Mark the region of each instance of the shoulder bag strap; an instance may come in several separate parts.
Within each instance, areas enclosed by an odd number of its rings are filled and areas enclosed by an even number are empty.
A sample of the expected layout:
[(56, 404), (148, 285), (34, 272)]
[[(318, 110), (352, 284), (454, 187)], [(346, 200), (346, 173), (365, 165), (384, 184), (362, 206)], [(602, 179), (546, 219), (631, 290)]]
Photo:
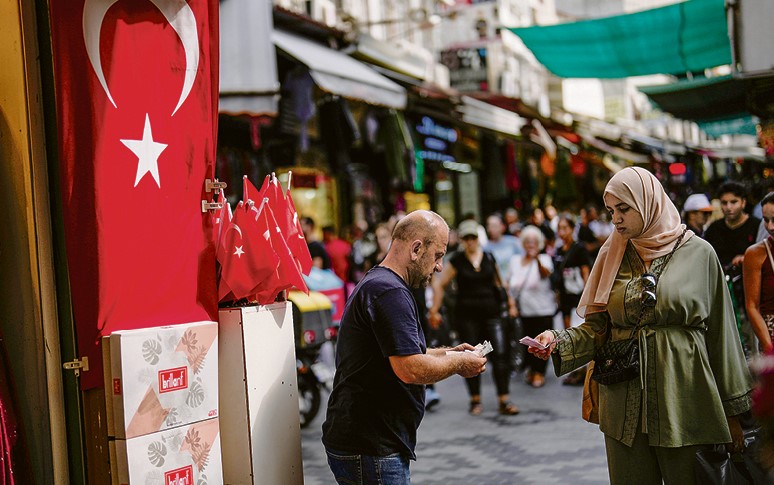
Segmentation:
[[(522, 284), (515, 293), (514, 298), (518, 304), (521, 292), (526, 285), (528, 281), (528, 279), (531, 274), (533, 266), (534, 265), (530, 264), (525, 275), (524, 280)], [(535, 265), (536, 267), (539, 263), (536, 257), (535, 261)]]

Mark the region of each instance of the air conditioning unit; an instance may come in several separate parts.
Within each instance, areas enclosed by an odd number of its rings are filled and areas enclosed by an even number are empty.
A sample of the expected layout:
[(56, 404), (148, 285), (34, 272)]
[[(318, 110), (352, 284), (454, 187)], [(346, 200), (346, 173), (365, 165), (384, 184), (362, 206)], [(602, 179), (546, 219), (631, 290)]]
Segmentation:
[(336, 7), (333, 1), (329, 0), (312, 0), (312, 18), (325, 24), (331, 26), (335, 26), (337, 23)]

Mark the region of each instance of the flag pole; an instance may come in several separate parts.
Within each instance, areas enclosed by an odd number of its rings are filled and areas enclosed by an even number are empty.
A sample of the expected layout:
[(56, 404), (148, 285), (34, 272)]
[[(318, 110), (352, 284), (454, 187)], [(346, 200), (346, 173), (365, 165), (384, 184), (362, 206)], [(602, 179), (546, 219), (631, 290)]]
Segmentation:
[(265, 206), (268, 202), (270, 200), (266, 197), (264, 197), (258, 209), (257, 213), (259, 216)]
[(287, 190), (289, 192), (291, 188), (292, 172), (292, 170), (291, 169), (288, 173), (288, 177)]
[(247, 188), (247, 184), (244, 181), (248, 179), (247, 175), (243, 175), (243, 200), (248, 200)]

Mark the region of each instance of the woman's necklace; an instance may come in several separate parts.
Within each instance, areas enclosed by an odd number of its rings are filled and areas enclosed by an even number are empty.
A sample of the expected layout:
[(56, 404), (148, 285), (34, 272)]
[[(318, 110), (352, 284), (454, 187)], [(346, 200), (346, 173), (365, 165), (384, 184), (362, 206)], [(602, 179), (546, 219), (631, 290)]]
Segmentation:
[(479, 272), (481, 269), (481, 263), (483, 259), (483, 251), (478, 250), (472, 254), (467, 255), (469, 261), (473, 267), (474, 271)]

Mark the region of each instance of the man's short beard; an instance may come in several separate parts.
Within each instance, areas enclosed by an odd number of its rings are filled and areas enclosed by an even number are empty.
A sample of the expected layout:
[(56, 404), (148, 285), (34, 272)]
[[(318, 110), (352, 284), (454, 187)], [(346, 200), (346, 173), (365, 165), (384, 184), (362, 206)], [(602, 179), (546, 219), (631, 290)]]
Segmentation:
[(428, 287), (430, 282), (430, 278), (426, 275), (421, 272), (421, 268), (419, 262), (412, 262), (407, 269), (408, 282), (410, 287), (415, 289)]

